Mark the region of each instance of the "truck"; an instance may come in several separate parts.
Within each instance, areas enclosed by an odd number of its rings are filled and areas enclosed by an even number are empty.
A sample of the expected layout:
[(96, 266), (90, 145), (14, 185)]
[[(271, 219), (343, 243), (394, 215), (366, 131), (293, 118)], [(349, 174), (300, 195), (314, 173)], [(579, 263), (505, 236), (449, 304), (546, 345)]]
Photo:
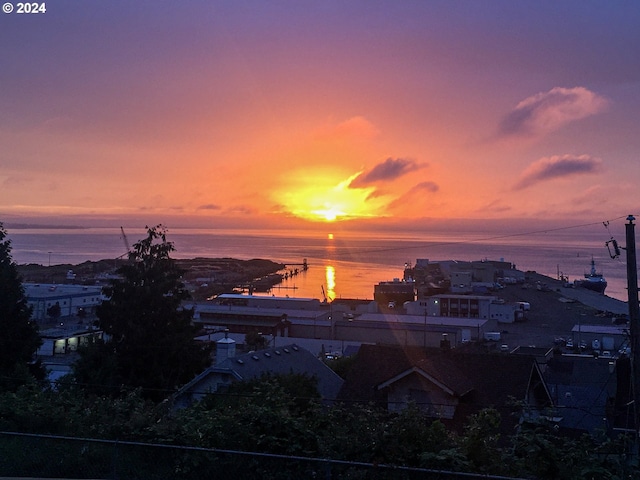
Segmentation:
[(606, 351), (614, 351), (615, 347), (614, 337), (607, 336), (603, 336), (602, 339), (602, 349)]
[(464, 343), (469, 343), (471, 340), (471, 330), (469, 329), (462, 329), (461, 332), (461, 343), (466, 344)]
[(501, 333), (499, 332), (485, 332), (484, 335), (484, 339), (488, 341), (496, 341), (496, 342), (501, 340)]

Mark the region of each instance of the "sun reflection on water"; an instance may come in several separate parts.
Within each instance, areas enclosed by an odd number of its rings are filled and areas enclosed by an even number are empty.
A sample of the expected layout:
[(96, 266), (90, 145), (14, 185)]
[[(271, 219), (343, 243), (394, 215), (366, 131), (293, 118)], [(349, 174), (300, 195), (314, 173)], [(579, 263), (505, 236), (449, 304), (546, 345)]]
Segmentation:
[(327, 290), (327, 296), (330, 301), (336, 298), (335, 289), (336, 285), (335, 280), (335, 268), (330, 265), (325, 266), (325, 271)]

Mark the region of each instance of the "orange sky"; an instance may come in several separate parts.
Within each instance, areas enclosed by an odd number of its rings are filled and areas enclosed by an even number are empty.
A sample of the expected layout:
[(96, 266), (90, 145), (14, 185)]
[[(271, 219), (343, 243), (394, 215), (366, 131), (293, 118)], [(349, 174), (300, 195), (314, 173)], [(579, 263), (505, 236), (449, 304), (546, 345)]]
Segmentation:
[(46, 15), (0, 16), (0, 78), (3, 94), (0, 100), (0, 221), (18, 223), (64, 223), (78, 225), (164, 224), (196, 227), (304, 225), (295, 220), (414, 223), (423, 218), (599, 220), (638, 212), (640, 132), (640, 3), (587, 5), (582, 2), (400, 2), (390, 1), (242, 3), (212, 1), (88, 2), (73, 0), (49, 5)]

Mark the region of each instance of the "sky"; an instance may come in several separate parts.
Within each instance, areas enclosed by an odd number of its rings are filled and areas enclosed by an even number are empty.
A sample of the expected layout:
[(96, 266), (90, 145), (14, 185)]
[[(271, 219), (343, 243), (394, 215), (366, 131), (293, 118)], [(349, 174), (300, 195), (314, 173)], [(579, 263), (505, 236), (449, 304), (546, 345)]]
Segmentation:
[(0, 13), (0, 222), (18, 224), (107, 226), (156, 224), (205, 228), (236, 227), (312, 228), (317, 225), (426, 225), (434, 221), (597, 221), (640, 213), (640, 1), (401, 0), (181, 1), (58, 0), (46, 2), (46, 13)]

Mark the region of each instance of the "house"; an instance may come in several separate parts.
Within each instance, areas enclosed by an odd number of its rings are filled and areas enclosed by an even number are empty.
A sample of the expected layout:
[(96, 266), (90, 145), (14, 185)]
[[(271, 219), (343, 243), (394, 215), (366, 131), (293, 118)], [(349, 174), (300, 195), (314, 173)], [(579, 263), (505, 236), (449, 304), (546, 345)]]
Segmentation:
[(593, 356), (555, 356), (547, 362), (544, 378), (554, 401), (553, 419), (558, 428), (566, 434), (573, 434), (594, 433), (598, 431), (609, 431), (613, 423), (611, 415), (615, 401), (617, 385), (616, 362), (611, 359), (594, 358)]
[(294, 344), (254, 351), (236, 356), (234, 341), (226, 337), (217, 342), (218, 354), (216, 365), (208, 368), (179, 390), (173, 398), (174, 408), (183, 408), (201, 399), (208, 394), (224, 390), (233, 382), (248, 380), (259, 378), (264, 374), (286, 375), (291, 373), (308, 375), (317, 379), (317, 388), (322, 399), (327, 402), (331, 402), (335, 400), (343, 383), (342, 379), (319, 359), (308, 351)]
[[(526, 412), (528, 418), (535, 419), (552, 401), (534, 357), (491, 354), (467, 353), (454, 350), (410, 348), (375, 345), (362, 345), (338, 398), (345, 401), (374, 402), (390, 411), (397, 411), (413, 403), (429, 415), (439, 419), (454, 429), (461, 429), (469, 415), (479, 412), (483, 408), (496, 408), (502, 415), (502, 429), (511, 433), (520, 420), (511, 413), (518, 412), (522, 418)], [(527, 408), (521, 411), (514, 401), (522, 402)]]

